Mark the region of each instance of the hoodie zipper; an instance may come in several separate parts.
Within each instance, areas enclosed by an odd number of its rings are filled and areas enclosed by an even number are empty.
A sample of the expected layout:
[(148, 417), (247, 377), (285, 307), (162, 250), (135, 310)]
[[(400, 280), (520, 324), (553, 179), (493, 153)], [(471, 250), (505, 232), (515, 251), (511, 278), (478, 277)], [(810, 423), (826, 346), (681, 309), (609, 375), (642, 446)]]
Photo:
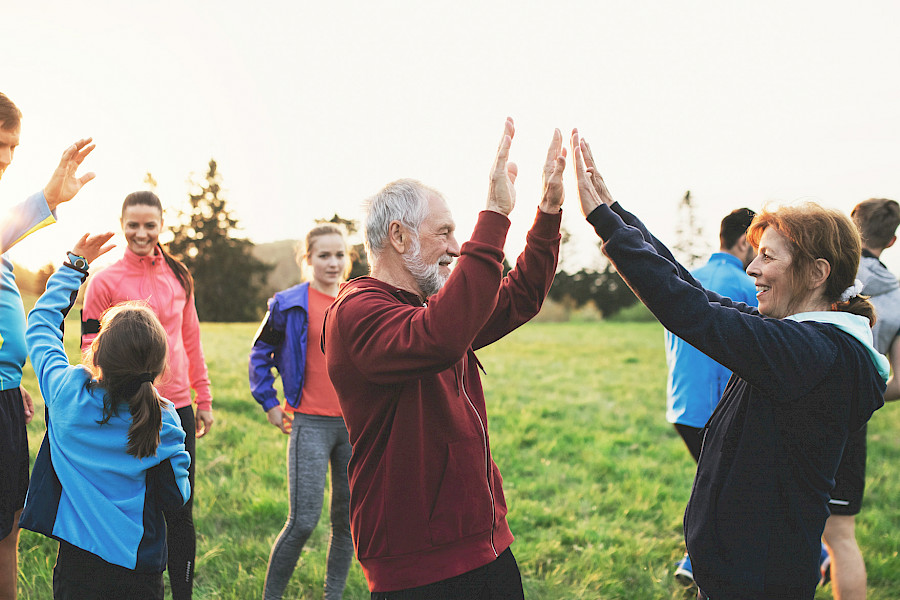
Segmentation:
[(499, 555), (494, 544), (494, 526), (496, 515), (496, 505), (493, 491), (491, 483), (491, 476), (490, 463), (488, 451), (485, 425), (481, 417), (466, 391), (465, 384), (465, 369), (461, 367), (460, 385), (461, 391), (471, 409), (474, 413), (482, 430), (483, 447), (485, 458), (485, 470), (491, 502), (492, 514), (490, 541), (492, 550), (497, 558)]

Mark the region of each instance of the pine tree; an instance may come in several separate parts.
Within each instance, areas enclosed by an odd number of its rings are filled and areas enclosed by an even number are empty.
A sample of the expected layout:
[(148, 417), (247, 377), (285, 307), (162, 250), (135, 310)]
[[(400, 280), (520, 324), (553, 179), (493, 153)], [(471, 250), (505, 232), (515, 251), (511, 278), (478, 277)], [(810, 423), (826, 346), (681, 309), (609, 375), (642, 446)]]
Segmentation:
[(688, 268), (692, 268), (703, 260), (709, 252), (709, 248), (703, 237), (702, 227), (696, 217), (692, 200), (691, 192), (687, 190), (679, 205), (675, 236), (677, 241), (672, 247), (674, 256)]
[(187, 266), (194, 279), (194, 294), (199, 318), (203, 321), (252, 321), (258, 319), (265, 310), (267, 294), (265, 279), (272, 267), (254, 257), (251, 252), (253, 244), (250, 240), (234, 236), (238, 229), (238, 220), (227, 207), (216, 162), (211, 159), (207, 173), (202, 181), (192, 183), (188, 209), (180, 211), (177, 224), (171, 228), (174, 238), (168, 245), (169, 250)]

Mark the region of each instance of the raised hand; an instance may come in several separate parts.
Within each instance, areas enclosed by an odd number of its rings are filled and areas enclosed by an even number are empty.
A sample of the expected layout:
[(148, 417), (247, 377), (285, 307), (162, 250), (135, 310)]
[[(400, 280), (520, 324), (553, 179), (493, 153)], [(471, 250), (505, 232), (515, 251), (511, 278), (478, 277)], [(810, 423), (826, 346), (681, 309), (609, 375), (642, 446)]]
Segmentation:
[(512, 118), (506, 118), (503, 136), (500, 143), (491, 173), (488, 199), (486, 208), (508, 216), (514, 208), (515, 202), (515, 190), (514, 185), (517, 174), (517, 166), (513, 163), (508, 161), (509, 151), (515, 130)]
[(564, 201), (564, 190), (562, 178), (566, 163), (566, 150), (562, 142), (562, 136), (559, 129), (555, 129), (543, 168), (543, 191), (540, 209), (547, 213), (558, 213)]
[(114, 232), (107, 232), (107, 233), (92, 235), (85, 233), (75, 245), (72, 250), (73, 254), (83, 257), (90, 265), (96, 258), (104, 254), (116, 246), (113, 244), (104, 245), (113, 237)]
[(583, 214), (587, 216), (595, 209), (602, 204), (613, 205), (614, 201), (597, 169), (589, 145), (581, 138), (576, 128), (572, 130), (571, 142), (575, 159), (575, 164), (579, 198)]
[(44, 194), (50, 210), (54, 210), (59, 204), (71, 200), (80, 190), (83, 186), (96, 176), (92, 171), (80, 177), (76, 177), (76, 172), (83, 161), (94, 149), (95, 145), (91, 143), (92, 138), (85, 138), (74, 143), (63, 152), (60, 162), (44, 189)]

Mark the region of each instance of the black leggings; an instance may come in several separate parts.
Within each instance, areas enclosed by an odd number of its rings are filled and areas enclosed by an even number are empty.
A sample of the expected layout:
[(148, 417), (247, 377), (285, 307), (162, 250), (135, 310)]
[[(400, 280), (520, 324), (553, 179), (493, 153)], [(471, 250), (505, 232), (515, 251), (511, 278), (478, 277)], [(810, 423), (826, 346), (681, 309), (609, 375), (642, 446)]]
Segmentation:
[(697, 428), (677, 423), (673, 423), (675, 428), (684, 441), (695, 461), (698, 463), (702, 445), (702, 429)]
[(60, 540), (57, 561), (53, 571), (53, 599), (58, 600), (163, 600), (164, 594), (162, 573), (143, 573), (108, 563), (91, 553)]
[(194, 491), (196, 454), (195, 447), (195, 420), (193, 408), (191, 405), (176, 409), (186, 435), (185, 446), (191, 458), (189, 477), (191, 494), (186, 504), (182, 508), (164, 512), (167, 528), (168, 569), (170, 586), (173, 600), (189, 600), (192, 596), (192, 587), (194, 572), (196, 549), (196, 536), (192, 513)]

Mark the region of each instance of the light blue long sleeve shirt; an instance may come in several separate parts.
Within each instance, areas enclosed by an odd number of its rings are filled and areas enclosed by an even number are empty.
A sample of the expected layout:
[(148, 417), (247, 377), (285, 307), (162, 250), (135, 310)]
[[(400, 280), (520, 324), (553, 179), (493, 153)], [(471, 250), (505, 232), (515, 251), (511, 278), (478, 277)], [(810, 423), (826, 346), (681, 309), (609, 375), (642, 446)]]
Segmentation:
[[(723, 394), (726, 385), (731, 375), (730, 371), (670, 332), (665, 331), (666, 357), (669, 372), (667, 383), (667, 421), (697, 428), (703, 428)], [(713, 254), (705, 265), (691, 273), (705, 288), (736, 301), (757, 307), (755, 283), (744, 271), (741, 261), (731, 254), (719, 252)]]
[(12, 264), (6, 252), (19, 241), (34, 231), (55, 222), (55, 218), (48, 206), (42, 191), (31, 196), (24, 202), (9, 209), (0, 221), (0, 302), (0, 390), (7, 390), (19, 387), (27, 354), (25, 340), (25, 314), (21, 296), (16, 283)]

